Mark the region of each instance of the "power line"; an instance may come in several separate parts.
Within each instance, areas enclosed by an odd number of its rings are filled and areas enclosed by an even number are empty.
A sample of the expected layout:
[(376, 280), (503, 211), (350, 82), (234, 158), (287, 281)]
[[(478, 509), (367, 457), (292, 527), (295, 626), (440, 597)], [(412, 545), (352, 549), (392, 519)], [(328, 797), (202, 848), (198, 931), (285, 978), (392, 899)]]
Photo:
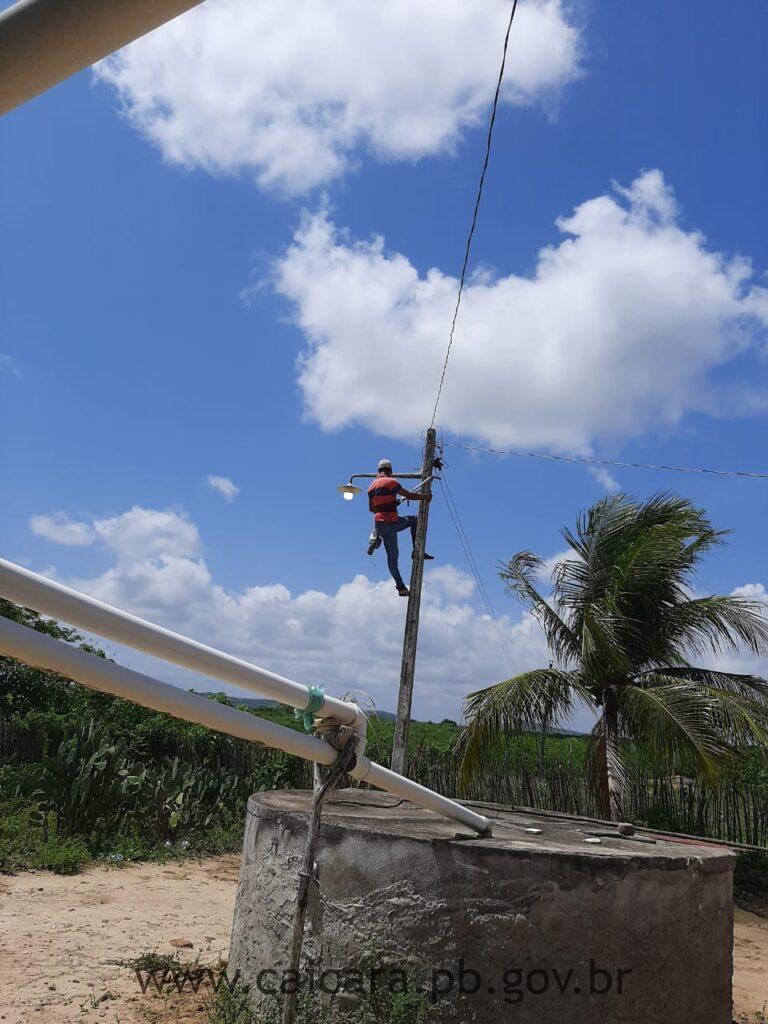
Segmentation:
[(497, 636), (502, 651), (513, 673), (517, 672), (516, 667), (484, 585), (482, 578), (467, 535), (460, 518), (459, 513), (451, 492), (443, 469), (439, 479), (449, 513), (463, 549), (470, 569)]
[(446, 500), (446, 506), (455, 528), (480, 594), (496, 633), (502, 651), (513, 673), (517, 671), (515, 664), (497, 619), (483, 582), (482, 578), (467, 535), (460, 518), (459, 513), (446, 479), (444, 474), (440, 481)]
[(510, 16), (505, 35), (501, 64), (494, 96), (486, 143), (485, 155), (473, 212), (471, 224), (467, 239), (457, 295), (449, 336), (448, 344), (430, 423), (430, 427), (434, 426), (445, 378), (462, 297), (473, 237), (475, 232), (485, 179), (490, 157), (493, 132), (504, 73), (511, 29), (517, 7), (518, 0), (513, 0)]
[(608, 466), (616, 468), (639, 469), (685, 473), (695, 473), (729, 477), (736, 477), (758, 479), (768, 479), (768, 473), (728, 470), (699, 467), (686, 467), (661, 464), (652, 464), (551, 454), (547, 453), (517, 450), (500, 450), (469, 445), (456, 442), (444, 442), (445, 446), (483, 453), (487, 453), (503, 456), (519, 456), (551, 461), (557, 461), (597, 466)]

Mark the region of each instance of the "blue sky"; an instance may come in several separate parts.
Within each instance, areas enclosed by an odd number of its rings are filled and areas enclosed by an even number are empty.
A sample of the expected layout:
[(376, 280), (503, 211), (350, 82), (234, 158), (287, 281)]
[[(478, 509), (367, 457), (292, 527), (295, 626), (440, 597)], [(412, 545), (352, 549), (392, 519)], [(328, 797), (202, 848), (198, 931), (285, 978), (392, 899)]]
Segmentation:
[[(345, 4), (304, 3), (288, 39), (279, 3), (264, 3), (258, 27), (244, 0), (212, 0), (130, 49), (99, 74), (83, 73), (7, 116), (2, 123), (2, 311), (0, 347), (0, 449), (5, 481), (0, 540), (6, 556), (332, 692), (359, 686), (393, 708), (404, 603), (393, 595), (383, 559), (364, 555), (369, 519), (364, 502), (341, 503), (334, 485), (387, 455), (400, 467), (416, 468), (449, 327), (447, 313), (463, 249), (508, 7), (500, 0), (452, 5), (395, 3), (380, 24), (373, 5), (338, 31)], [(528, 1), (514, 29), (509, 71), (472, 261), (474, 271), (438, 418), (446, 438), (478, 445), (768, 472), (763, 442), (768, 397), (766, 367), (766, 74), (761, 50), (768, 14), (763, 0), (741, 0), (724, 15), (713, 4)], [(495, 563), (523, 547), (551, 556), (564, 548), (558, 530), (613, 484), (578, 466), (447, 450), (448, 479), (518, 668), (546, 658), (538, 633), (496, 583)], [(435, 499), (430, 527), (435, 569), (428, 584), (415, 709), (423, 718), (457, 714), (462, 693), (508, 674), (441, 498)], [(764, 592), (768, 482), (613, 469), (616, 486), (639, 496), (670, 487), (702, 503), (735, 536), (700, 573), (701, 590)], [(232, 480), (240, 492), (230, 501), (206, 482), (212, 473)], [(361, 40), (373, 56), (356, 66)]]

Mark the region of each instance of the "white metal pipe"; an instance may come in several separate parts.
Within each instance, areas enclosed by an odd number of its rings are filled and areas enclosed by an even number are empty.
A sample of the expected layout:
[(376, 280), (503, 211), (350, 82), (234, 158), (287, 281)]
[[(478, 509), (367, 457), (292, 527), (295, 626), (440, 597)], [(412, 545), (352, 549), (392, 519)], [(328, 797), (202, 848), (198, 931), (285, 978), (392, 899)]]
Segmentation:
[[(299, 709), (306, 708), (309, 696), (307, 687), (125, 612), (0, 558), (0, 595), (15, 603), (168, 661)], [(330, 717), (359, 729), (364, 718), (357, 705), (327, 696), (316, 714), (320, 717)]]
[(0, 115), (7, 112), (163, 24), (199, 4), (202, 0), (22, 0), (0, 12)]
[(276, 724), (194, 693), (189, 692), (54, 639), (44, 634), (0, 615), (0, 652), (30, 665), (50, 670), (77, 681), (92, 689), (117, 696), (149, 708), (244, 739), (258, 742), (325, 765), (333, 764), (339, 754), (332, 746), (316, 737)]
[(481, 834), (491, 836), (491, 822), (483, 816), (456, 802), (410, 780), (403, 776), (365, 758), (360, 758), (354, 770), (350, 772), (353, 777), (431, 811), (443, 817), (458, 821)]
[[(56, 672), (98, 691), (115, 695), (146, 707), (244, 739), (258, 742), (324, 765), (334, 764), (339, 752), (325, 741), (276, 724), (186, 691), (86, 652), (0, 615), (0, 653), (31, 665)], [(392, 794), (463, 824), (481, 833), (490, 834), (490, 821), (474, 812), (360, 756), (350, 774)]]

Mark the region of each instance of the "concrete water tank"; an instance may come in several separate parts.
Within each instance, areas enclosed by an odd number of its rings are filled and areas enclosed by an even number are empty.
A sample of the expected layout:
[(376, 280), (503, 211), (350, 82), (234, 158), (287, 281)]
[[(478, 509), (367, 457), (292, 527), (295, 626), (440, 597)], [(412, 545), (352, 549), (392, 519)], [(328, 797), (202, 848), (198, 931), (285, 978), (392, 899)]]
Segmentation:
[[(421, 986), (442, 1022), (511, 1021), (534, 1024), (731, 1024), (733, 854), (720, 848), (590, 834), (614, 830), (570, 818), (515, 812), (495, 805), (471, 804), (495, 821), (493, 838), (470, 837), (450, 822), (380, 792), (355, 789), (336, 792), (325, 804), (317, 862), (317, 883), (310, 888), (301, 986), (347, 1006), (358, 998), (361, 985)], [(255, 1002), (274, 1000), (282, 984), (296, 983), (285, 975), (297, 881), (305, 841), (310, 795), (302, 790), (259, 793), (250, 798), (229, 965), (250, 988)]]

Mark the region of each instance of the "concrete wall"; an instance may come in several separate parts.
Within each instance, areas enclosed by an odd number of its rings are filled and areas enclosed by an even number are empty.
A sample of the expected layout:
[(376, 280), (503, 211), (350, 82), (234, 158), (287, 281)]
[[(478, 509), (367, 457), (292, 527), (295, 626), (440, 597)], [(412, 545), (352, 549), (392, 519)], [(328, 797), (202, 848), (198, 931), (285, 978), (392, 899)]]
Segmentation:
[[(314, 978), (317, 985), (321, 969), (352, 969), (345, 980), (355, 988), (355, 975), (370, 985), (370, 974), (359, 969), (366, 955), (376, 951), (377, 963), (400, 968), (429, 991), (448, 990), (438, 998), (440, 1022), (504, 1021), (568, 1024), (731, 1024), (732, 919), (732, 855), (705, 848), (604, 838), (599, 845), (585, 844), (584, 823), (510, 814), (500, 815), (493, 840), (455, 839), (455, 827), (379, 793), (351, 790), (337, 795), (325, 812), (318, 862), (319, 885), (312, 885), (305, 940), (306, 960), (315, 962)], [(260, 999), (258, 988), (276, 988), (285, 962), (306, 825), (306, 794), (284, 792), (254, 795), (249, 802), (241, 878), (234, 918), (230, 963)], [(477, 993), (459, 993), (462, 959), (465, 989), (480, 985)], [(334, 989), (341, 980), (329, 973), (324, 988)], [(530, 825), (543, 829), (538, 837), (523, 832)], [(336, 997), (343, 1005), (355, 996), (342, 993)]]

